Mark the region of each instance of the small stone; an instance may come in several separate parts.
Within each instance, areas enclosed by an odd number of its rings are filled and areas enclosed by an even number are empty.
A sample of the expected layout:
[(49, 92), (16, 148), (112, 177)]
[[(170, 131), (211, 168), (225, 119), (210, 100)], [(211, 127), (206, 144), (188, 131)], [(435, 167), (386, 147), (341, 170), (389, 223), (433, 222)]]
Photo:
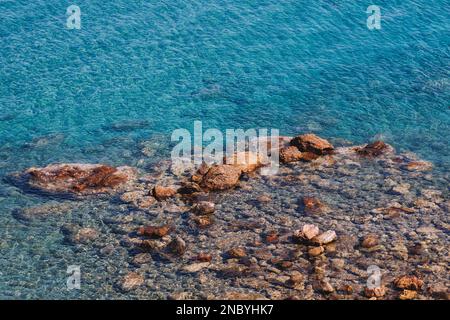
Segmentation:
[(260, 203), (267, 203), (272, 201), (272, 197), (268, 195), (263, 195), (259, 196), (256, 200)]
[(318, 227), (312, 224), (307, 224), (303, 226), (301, 230), (296, 230), (294, 233), (294, 238), (309, 240), (310, 240), (319, 234), (319, 232), (320, 232)]
[(205, 201), (201, 201), (197, 203), (192, 207), (192, 211), (196, 214), (199, 215), (206, 215), (213, 214), (215, 210), (215, 205), (213, 202)]
[(395, 279), (394, 282), (395, 287), (401, 289), (416, 290), (420, 290), (423, 285), (423, 281), (416, 277), (417, 276), (411, 276), (405, 275)]
[(287, 261), (283, 260), (285, 261), (280, 261), (277, 265), (280, 269), (285, 270), (292, 268), (293, 264), (291, 261)]
[(228, 165), (232, 165), (236, 167), (244, 173), (249, 173), (254, 171), (262, 166), (263, 166), (263, 157), (258, 153), (247, 151), (237, 152), (230, 156), (224, 157), (224, 162)]
[(133, 272), (129, 272), (123, 279), (121, 285), (122, 290), (127, 291), (134, 289), (140, 286), (144, 283), (144, 277), (140, 274)]
[(205, 253), (199, 253), (196, 258), (196, 260), (200, 261), (201, 262), (209, 262), (213, 259), (212, 258), (211, 254)]
[(158, 200), (164, 200), (173, 197), (178, 192), (172, 187), (166, 187), (157, 185), (157, 186), (154, 187), (153, 192), (154, 197)]
[(432, 170), (433, 166), (433, 164), (429, 162), (425, 161), (412, 161), (403, 166), (402, 168), (412, 172), (415, 171), (427, 171)]
[(206, 228), (213, 224), (214, 220), (212, 216), (208, 215), (203, 215), (199, 216), (195, 216), (193, 219), (199, 227), (200, 228)]
[(203, 269), (208, 267), (211, 264), (208, 262), (199, 262), (201, 263), (196, 263), (184, 266), (182, 269), (183, 271), (191, 273), (195, 273)]
[(366, 297), (371, 298), (379, 298), (384, 296), (386, 292), (386, 288), (383, 286), (379, 287), (371, 288), (366, 287), (364, 290), (365, 294)]
[(99, 235), (98, 231), (92, 228), (82, 228), (77, 231), (73, 237), (73, 242), (78, 243), (87, 243), (94, 240), (98, 238)]
[(148, 253), (138, 253), (133, 259), (132, 263), (136, 265), (140, 265), (148, 263), (152, 261), (152, 258), (150, 254)]
[(278, 240), (278, 235), (276, 231), (272, 231), (270, 232), (266, 235), (265, 239), (267, 243), (277, 243), (279, 239)]
[(335, 290), (331, 284), (326, 280), (322, 280), (320, 281), (319, 282), (319, 287), (322, 292), (328, 294), (334, 292)]
[(321, 246), (317, 246), (319, 247), (314, 247), (308, 250), (308, 254), (313, 257), (314, 257), (318, 256), (324, 252), (324, 248)]
[(337, 238), (335, 231), (329, 230), (319, 235), (314, 237), (311, 241), (320, 245), (327, 244), (332, 242), (336, 240)]
[(409, 194), (410, 190), (409, 191), (410, 186), (411, 185), (407, 183), (403, 183), (393, 187), (391, 190), (393, 194), (400, 195), (404, 195)]
[(236, 247), (238, 248), (233, 248), (228, 251), (228, 255), (233, 258), (242, 258), (247, 256), (245, 249), (241, 247)]
[(318, 199), (313, 197), (307, 197), (303, 198), (302, 203), (304, 207), (304, 211), (309, 214), (321, 214), (329, 212), (329, 208)]
[(371, 248), (377, 246), (379, 243), (378, 237), (377, 236), (373, 234), (368, 234), (370, 235), (365, 236), (361, 243), (361, 246), (364, 248)]
[(137, 232), (139, 235), (143, 236), (147, 236), (153, 238), (161, 238), (168, 234), (172, 231), (172, 229), (169, 225), (165, 225), (163, 226), (144, 226), (139, 228)]
[(168, 250), (172, 253), (176, 255), (181, 256), (186, 252), (186, 244), (184, 240), (181, 237), (177, 236), (168, 244)]
[(410, 300), (414, 299), (417, 295), (417, 291), (411, 290), (403, 290), (401, 294), (399, 295), (399, 299), (402, 300)]

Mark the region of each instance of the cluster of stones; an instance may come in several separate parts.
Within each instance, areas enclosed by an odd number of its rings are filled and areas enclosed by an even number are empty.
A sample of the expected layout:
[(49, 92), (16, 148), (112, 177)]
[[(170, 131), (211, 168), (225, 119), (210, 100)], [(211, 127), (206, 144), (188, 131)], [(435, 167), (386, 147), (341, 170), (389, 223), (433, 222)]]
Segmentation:
[[(181, 181), (180, 186), (157, 184), (149, 188), (133, 189), (133, 182), (138, 178), (134, 168), (91, 164), (58, 164), (40, 168), (31, 168), (25, 172), (29, 186), (49, 192), (83, 195), (121, 192), (120, 200), (141, 209), (149, 208), (158, 202), (162, 202), (175, 197), (180, 197), (191, 205), (189, 217), (200, 228), (206, 228), (214, 223), (215, 203), (203, 200), (206, 194), (231, 189), (238, 185), (243, 176), (249, 177), (266, 164), (256, 154), (245, 151), (243, 155), (235, 154), (229, 159), (224, 159), (226, 164), (215, 164), (210, 166), (203, 163), (186, 181)], [(144, 225), (135, 230), (132, 236), (137, 247), (145, 252), (155, 252), (168, 259), (174, 259), (183, 256), (187, 249), (186, 243), (181, 236), (176, 234), (176, 228), (168, 223), (161, 225)], [(313, 134), (304, 134), (291, 139), (280, 139), (282, 143), (279, 150), (281, 164), (287, 164), (300, 161), (309, 162), (325, 158), (332, 158), (336, 150), (331, 143)], [(327, 245), (337, 241), (337, 233), (331, 229), (322, 233), (317, 225), (305, 224), (302, 228), (292, 233), (293, 241), (307, 245), (307, 254), (313, 259), (327, 253)], [(394, 286), (402, 290), (399, 299), (413, 299), (424, 283), (415, 276), (404, 276), (395, 279)], [(380, 140), (365, 146), (349, 148), (358, 157), (370, 158), (378, 157), (383, 154), (392, 152), (393, 148)], [(320, 200), (314, 197), (302, 197), (301, 202), (305, 213), (314, 215), (331, 212), (330, 208)], [(98, 233), (89, 227), (76, 230), (67, 230), (67, 236), (72, 242), (84, 243), (98, 237)], [(211, 265), (212, 255), (204, 252), (195, 257), (195, 263), (185, 266), (183, 272), (196, 272)], [(120, 284), (123, 290), (130, 290), (143, 284), (144, 280), (143, 276), (135, 273), (128, 273)], [(407, 171), (425, 171), (433, 168), (430, 163), (423, 161), (410, 161), (401, 166)], [(368, 234), (361, 241), (360, 247), (369, 250), (378, 246), (379, 241), (376, 235)], [(247, 255), (245, 248), (236, 246), (225, 253), (229, 259), (244, 259)], [(365, 295), (369, 298), (382, 298), (387, 290), (382, 286), (378, 288), (366, 288)], [(396, 206), (377, 209), (384, 214), (394, 214), (400, 212), (407, 212), (412, 209)], [(280, 239), (276, 232), (270, 232), (264, 236), (267, 243), (277, 243)], [(321, 281), (321, 290), (327, 294), (335, 291), (327, 281)], [(270, 197), (262, 195), (258, 201), (262, 203), (270, 201)], [(283, 261), (279, 267), (288, 269), (290, 261)], [(289, 280), (295, 283), (301, 281), (294, 276)]]

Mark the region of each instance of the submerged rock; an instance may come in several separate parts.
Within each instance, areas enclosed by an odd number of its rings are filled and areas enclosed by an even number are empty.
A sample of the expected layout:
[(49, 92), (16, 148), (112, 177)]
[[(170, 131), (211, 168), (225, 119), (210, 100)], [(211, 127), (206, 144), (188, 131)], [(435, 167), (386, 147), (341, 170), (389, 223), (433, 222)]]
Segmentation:
[(224, 158), (224, 163), (228, 165), (232, 165), (236, 167), (242, 171), (240, 172), (247, 173), (252, 172), (264, 165), (264, 160), (260, 154), (254, 152), (247, 151), (243, 152), (238, 152), (232, 155), (233, 156), (228, 156)]
[(330, 210), (322, 201), (316, 198), (312, 197), (304, 197), (302, 200), (303, 208), (304, 206), (304, 211), (309, 214), (321, 214), (328, 213)]
[(360, 147), (356, 148), (356, 152), (360, 155), (368, 157), (377, 157), (381, 155), (387, 151), (392, 148), (389, 145), (382, 141), (375, 141), (375, 142), (368, 144), (365, 146), (360, 148)]
[(215, 191), (224, 190), (232, 188), (236, 186), (238, 182), (242, 172), (240, 168), (232, 165), (213, 165), (208, 171), (202, 179), (201, 186), (210, 191)]
[(169, 252), (178, 256), (182, 256), (186, 251), (186, 244), (184, 240), (181, 237), (177, 236), (168, 244), (168, 248)]
[(314, 134), (306, 134), (295, 137), (290, 142), (290, 146), (296, 146), (300, 151), (305, 152), (310, 152), (318, 155), (322, 155), (331, 154), (334, 149), (333, 145), (326, 140), (319, 137)]
[(205, 201), (201, 201), (197, 203), (192, 207), (192, 212), (193, 212), (198, 215), (206, 215), (213, 214), (215, 210), (215, 205), (213, 202)]
[(379, 243), (378, 237), (376, 235), (372, 234), (371, 234), (364, 237), (361, 243), (361, 246), (364, 248), (371, 248), (377, 246)]
[(140, 286), (144, 283), (144, 277), (140, 274), (133, 272), (129, 272), (123, 279), (121, 285), (121, 289), (124, 291), (129, 291), (136, 288)]
[(75, 163), (73, 164), (53, 164), (43, 168), (29, 168), (26, 172), (29, 178), (28, 182), (31, 187), (43, 190), (48, 192), (63, 193), (92, 194), (110, 192), (116, 191), (119, 187), (135, 179), (136, 174), (133, 168), (124, 166), (115, 168), (110, 166), (98, 164), (81, 164)]
[(337, 235), (336, 235), (335, 231), (329, 230), (311, 239), (311, 241), (320, 245), (331, 243), (337, 239)]
[(413, 276), (404, 275), (395, 279), (394, 282), (395, 287), (401, 289), (416, 290), (420, 290), (423, 285), (423, 281), (418, 278), (419, 277)]
[(433, 166), (432, 163), (431, 163), (427, 161), (412, 161), (408, 163), (405, 165), (401, 167), (404, 169), (410, 171), (427, 171), (432, 170)]
[(156, 185), (153, 189), (153, 194), (156, 199), (161, 201), (172, 197), (177, 193), (176, 189), (172, 187), (167, 187)]
[(294, 233), (294, 238), (307, 240), (311, 240), (312, 239), (319, 234), (319, 228), (316, 226), (312, 224), (307, 224), (303, 226), (301, 230), (296, 230)]
[(172, 228), (168, 225), (163, 225), (165, 226), (144, 226), (139, 228), (137, 232), (139, 235), (146, 236), (153, 238), (161, 238), (171, 232)]
[(379, 286), (381, 287), (370, 288), (366, 287), (364, 290), (365, 296), (369, 298), (379, 298), (383, 297), (386, 293), (386, 287), (384, 286)]

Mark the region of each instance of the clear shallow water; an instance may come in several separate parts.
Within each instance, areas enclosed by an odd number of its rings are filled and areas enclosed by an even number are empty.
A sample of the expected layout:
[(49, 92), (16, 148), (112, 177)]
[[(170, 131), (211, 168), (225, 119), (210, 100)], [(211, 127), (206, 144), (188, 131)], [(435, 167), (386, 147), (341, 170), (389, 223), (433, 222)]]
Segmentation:
[[(141, 156), (138, 142), (168, 134), (175, 128), (192, 128), (194, 120), (202, 120), (205, 128), (279, 128), (283, 135), (312, 131), (329, 138), (342, 138), (361, 144), (377, 136), (383, 138), (400, 150), (412, 151), (436, 164), (438, 173), (448, 171), (450, 160), (449, 144), (450, 130), (449, 89), (450, 39), (448, 1), (377, 1), (382, 8), (382, 30), (372, 32), (366, 28), (366, 2), (360, 1), (187, 1), (117, 1), (113, 4), (96, 1), (76, 1), (82, 12), (82, 30), (67, 30), (65, 26), (67, 2), (53, 1), (0, 1), (0, 175), (53, 162), (100, 162), (135, 165)], [(3, 238), (1, 265), (0, 296), (12, 297), (17, 287), (19, 297), (30, 296), (62, 297), (61, 291), (54, 291), (54, 271), (64, 276), (66, 262), (59, 254), (70, 260), (72, 249), (61, 245), (61, 233), (50, 222), (27, 226), (18, 223), (11, 215), (14, 209), (48, 201), (37, 196), (25, 194), (3, 181), (0, 185), (0, 216)]]

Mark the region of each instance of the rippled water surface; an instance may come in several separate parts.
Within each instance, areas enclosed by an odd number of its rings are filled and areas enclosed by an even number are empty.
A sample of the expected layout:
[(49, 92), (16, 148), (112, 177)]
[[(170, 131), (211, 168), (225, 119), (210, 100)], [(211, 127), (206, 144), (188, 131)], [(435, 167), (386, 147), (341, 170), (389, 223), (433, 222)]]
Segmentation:
[[(400, 151), (410, 151), (435, 164), (434, 175), (447, 174), (450, 168), (450, 57), (449, 2), (445, 0), (377, 1), (382, 9), (382, 29), (370, 31), (366, 26), (368, 1), (237, 0), (165, 1), (74, 1), (81, 9), (81, 30), (69, 30), (65, 27), (68, 2), (52, 0), (43, 1), (3, 0), (0, 4), (0, 228), (0, 298), (46, 297), (51, 298), (116, 297), (113, 285), (95, 291), (96, 276), (105, 281), (105, 272), (115, 273), (107, 259), (91, 251), (65, 245), (60, 224), (96, 216), (90, 223), (101, 223), (103, 215), (111, 214), (110, 202), (94, 201), (71, 211), (62, 222), (60, 218), (24, 223), (13, 218), (18, 209), (57, 200), (23, 192), (4, 179), (9, 173), (55, 162), (102, 162), (118, 165), (137, 165), (146, 155), (141, 152), (146, 140), (152, 151), (147, 161), (153, 162), (168, 155), (171, 131), (177, 128), (193, 129), (193, 120), (202, 120), (204, 128), (278, 128), (282, 134), (293, 135), (302, 132), (313, 132), (330, 139), (344, 139), (358, 144), (377, 138), (383, 139)], [(81, 261), (90, 272), (85, 281), (93, 286), (81, 292), (65, 290), (66, 266)]]

